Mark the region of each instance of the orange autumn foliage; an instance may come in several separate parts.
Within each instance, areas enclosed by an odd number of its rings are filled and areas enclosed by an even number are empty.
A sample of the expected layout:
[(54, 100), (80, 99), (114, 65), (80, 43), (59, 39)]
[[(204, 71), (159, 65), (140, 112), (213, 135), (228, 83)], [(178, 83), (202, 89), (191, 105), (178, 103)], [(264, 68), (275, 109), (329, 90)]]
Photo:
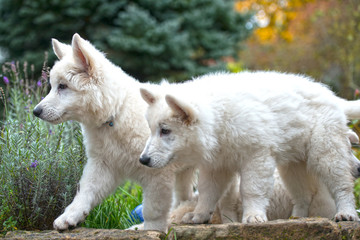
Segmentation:
[(253, 11), (267, 21), (259, 21), (262, 23), (251, 38), (247, 41), (246, 48), (239, 55), (246, 69), (274, 70), (307, 74), (319, 80), (327, 83), (343, 97), (350, 99), (354, 97), (354, 90), (360, 87), (360, 1), (356, 0), (282, 0), (275, 1), (258, 0), (238, 1), (235, 7), (238, 11)]
[(240, 12), (244, 12), (251, 11), (255, 12), (256, 19), (260, 27), (255, 31), (254, 37), (261, 43), (274, 42), (279, 38), (289, 42), (293, 41), (293, 33), (289, 30), (289, 26), (292, 21), (296, 18), (298, 13), (298, 9), (310, 2), (312, 2), (315, 0), (286, 0), (288, 1), (280, 0), (275, 1), (263, 0), (246, 0), (242, 1), (237, 1), (235, 5), (235, 9)]

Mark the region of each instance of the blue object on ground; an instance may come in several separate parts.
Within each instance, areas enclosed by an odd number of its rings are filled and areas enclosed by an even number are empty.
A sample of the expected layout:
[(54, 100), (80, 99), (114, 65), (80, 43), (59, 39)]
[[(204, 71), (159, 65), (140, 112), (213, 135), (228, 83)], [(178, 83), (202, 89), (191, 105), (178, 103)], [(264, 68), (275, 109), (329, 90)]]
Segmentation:
[(142, 214), (143, 207), (141, 203), (140, 205), (139, 205), (133, 210), (132, 211), (130, 215), (130, 217), (132, 221), (139, 220), (142, 222), (144, 222), (143, 213)]

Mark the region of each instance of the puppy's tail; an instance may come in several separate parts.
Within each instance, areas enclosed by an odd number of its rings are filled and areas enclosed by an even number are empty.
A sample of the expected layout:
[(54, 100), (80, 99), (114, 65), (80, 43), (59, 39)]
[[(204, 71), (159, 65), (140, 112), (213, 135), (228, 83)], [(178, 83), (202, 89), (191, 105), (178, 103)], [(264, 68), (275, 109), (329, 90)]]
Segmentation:
[(342, 106), (344, 110), (344, 112), (348, 119), (360, 119), (360, 100), (347, 101), (345, 100), (343, 101), (342, 102)]

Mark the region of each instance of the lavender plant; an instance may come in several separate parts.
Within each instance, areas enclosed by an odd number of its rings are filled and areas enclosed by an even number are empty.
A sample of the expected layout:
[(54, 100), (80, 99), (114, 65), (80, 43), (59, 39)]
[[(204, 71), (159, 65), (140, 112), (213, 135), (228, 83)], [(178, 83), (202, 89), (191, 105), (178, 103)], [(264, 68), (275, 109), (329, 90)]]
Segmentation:
[(76, 184), (80, 177), (85, 159), (80, 129), (79, 125), (75, 123), (65, 123), (54, 126), (37, 119), (32, 114), (32, 110), (41, 97), (46, 95), (47, 69), (45, 63), (42, 76), (38, 81), (33, 80), (34, 74), (32, 65), (28, 70), (28, 64), (24, 63), (20, 68), (20, 62), (12, 62), (3, 64), (0, 79), (4, 83), (0, 90), (0, 99), (3, 107), (0, 116), (0, 170), (0, 232), (18, 229), (51, 229), (53, 221), (72, 200), (76, 191)]

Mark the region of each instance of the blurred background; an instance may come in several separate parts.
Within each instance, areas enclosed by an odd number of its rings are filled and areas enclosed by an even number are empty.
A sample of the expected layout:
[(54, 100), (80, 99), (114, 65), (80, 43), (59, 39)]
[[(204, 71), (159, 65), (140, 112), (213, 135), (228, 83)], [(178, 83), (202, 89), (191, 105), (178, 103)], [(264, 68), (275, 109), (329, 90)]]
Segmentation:
[(55, 57), (51, 49), (51, 38), (55, 38), (65, 43), (70, 43), (73, 34), (77, 32), (105, 53), (110, 60), (141, 81), (159, 81), (164, 77), (177, 82), (204, 73), (219, 70), (241, 71), (245, 69), (252, 70), (275, 70), (306, 74), (328, 84), (341, 96), (352, 99), (359, 84), (360, 66), (360, 0), (245, 0), (241, 1), (211, 0), (80, 0), (0, 0), (0, 62), (28, 61), (28, 66), (34, 65), (35, 75), (41, 75), (45, 50), (49, 53), (48, 65), (52, 67)]

